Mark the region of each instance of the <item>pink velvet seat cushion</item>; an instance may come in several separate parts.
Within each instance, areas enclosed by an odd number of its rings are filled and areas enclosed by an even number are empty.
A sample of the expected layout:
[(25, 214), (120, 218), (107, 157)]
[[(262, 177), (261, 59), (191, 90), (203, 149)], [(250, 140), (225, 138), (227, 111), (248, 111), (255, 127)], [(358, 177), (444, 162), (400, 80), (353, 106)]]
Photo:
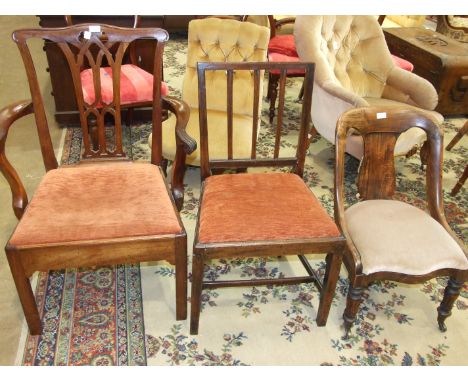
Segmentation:
[[(153, 75), (135, 65), (129, 64), (121, 65), (120, 82), (120, 101), (122, 105), (134, 103), (147, 102), (151, 102), (153, 98)], [(112, 67), (100, 67), (101, 90), (102, 100), (105, 104), (111, 103), (113, 99), (113, 90)], [(91, 69), (85, 69), (80, 73), (84, 100), (88, 104), (93, 104), (95, 100), (95, 92), (93, 80), (93, 74)], [(161, 92), (162, 96), (167, 95), (168, 91), (167, 85), (163, 81), (161, 84)]]
[(412, 72), (414, 68), (414, 65), (410, 62), (397, 56), (391, 55), (393, 62), (394, 60), (395, 65), (405, 70)]
[[(270, 62), (300, 62), (300, 61), (299, 57), (288, 56), (283, 54), (277, 53), (268, 53), (268, 58)], [(288, 74), (299, 75), (303, 75), (305, 74), (304, 70), (297, 70), (293, 69), (287, 71)], [(271, 70), (270, 73), (273, 74), (280, 74), (280, 70)]]
[(278, 35), (269, 40), (268, 51), (270, 53), (278, 53), (289, 56), (294, 57), (298, 57), (298, 54), (296, 48), (294, 35), (290, 34), (284, 35)]
[(198, 238), (200, 243), (219, 243), (319, 238), (328, 237), (339, 237), (340, 233), (332, 218), (328, 214), (300, 177), (294, 174), (286, 173), (253, 173), (249, 174), (230, 174), (211, 176), (205, 181), (203, 197), (201, 207)]
[(148, 163), (129, 163), (81, 165), (72, 167), (63, 167), (47, 172), (37, 189), (31, 201), (10, 240), (11, 245), (18, 246), (92, 240), (172, 234), (177, 234), (182, 230), (168, 194), (165, 182), (158, 167)]

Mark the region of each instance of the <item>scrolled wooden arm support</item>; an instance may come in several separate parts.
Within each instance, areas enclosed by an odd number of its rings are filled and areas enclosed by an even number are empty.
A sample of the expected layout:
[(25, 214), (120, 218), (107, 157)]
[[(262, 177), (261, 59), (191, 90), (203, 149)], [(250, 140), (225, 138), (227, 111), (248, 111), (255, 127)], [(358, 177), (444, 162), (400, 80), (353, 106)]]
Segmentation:
[(185, 129), (189, 120), (190, 112), (189, 106), (183, 100), (167, 96), (162, 98), (162, 107), (169, 110), (175, 114), (176, 118), (175, 135), (176, 133), (176, 153), (173, 165), (172, 176), (172, 192), (178, 209), (181, 210), (183, 205), (184, 193), (184, 186), (183, 182), (185, 171), (185, 167), (186, 155), (188, 155), (195, 151), (197, 147), (196, 141), (187, 134)]
[(10, 126), (18, 119), (34, 112), (32, 103), (29, 99), (25, 101), (19, 101), (7, 106), (0, 110), (0, 171), (9, 183), (12, 195), (12, 206), (15, 214), (18, 219), (21, 218), (28, 203), (27, 195), (24, 187), (16, 171), (7, 159), (5, 152), (5, 144)]

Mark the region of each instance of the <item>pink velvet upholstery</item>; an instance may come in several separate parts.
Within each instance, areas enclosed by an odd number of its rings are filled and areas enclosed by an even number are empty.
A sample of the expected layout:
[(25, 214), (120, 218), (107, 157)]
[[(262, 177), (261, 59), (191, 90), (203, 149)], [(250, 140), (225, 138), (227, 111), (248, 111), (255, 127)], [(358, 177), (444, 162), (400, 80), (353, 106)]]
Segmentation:
[(269, 43), (268, 48), (268, 52), (273, 53), (279, 53), (288, 56), (294, 57), (298, 57), (298, 55), (295, 44), (294, 35), (290, 34), (285, 35), (278, 35), (272, 38)]
[(181, 233), (182, 229), (171, 203), (164, 180), (158, 167), (148, 163), (138, 163), (126, 162), (63, 167), (49, 171), (39, 185), (32, 200), (26, 210), (10, 240), (11, 245), (18, 246), (79, 241), (171, 234)]
[[(300, 62), (300, 60), (296, 55), (296, 57), (284, 55), (285, 54), (275, 53), (268, 53), (268, 58), (270, 62)], [(290, 74), (296, 74), (300, 75), (305, 73), (304, 70), (288, 70), (287, 73)], [(271, 70), (270, 73), (273, 74), (280, 74), (280, 70)]]
[(199, 226), (199, 243), (210, 243), (279, 240), (317, 238), (322, 237), (336, 237), (340, 235), (339, 231), (333, 220), (328, 214), (300, 177), (294, 174), (286, 173), (251, 173), (247, 174), (227, 174), (208, 177), (205, 182)]
[[(153, 100), (153, 75), (134, 65), (131, 64), (121, 65), (120, 89), (121, 105), (134, 103), (149, 102)], [(100, 69), (102, 101), (106, 104), (112, 103), (113, 98), (113, 90), (112, 69), (109, 67), (104, 67)], [(80, 72), (84, 101), (88, 104), (92, 104), (95, 100), (95, 91), (93, 81), (93, 74), (91, 69), (87, 69)], [(164, 97), (169, 92), (166, 84), (162, 81), (161, 86), (161, 93)]]
[(397, 56), (391, 55), (393, 62), (394, 60), (395, 65), (405, 70), (412, 72), (414, 68), (414, 65), (410, 62)]

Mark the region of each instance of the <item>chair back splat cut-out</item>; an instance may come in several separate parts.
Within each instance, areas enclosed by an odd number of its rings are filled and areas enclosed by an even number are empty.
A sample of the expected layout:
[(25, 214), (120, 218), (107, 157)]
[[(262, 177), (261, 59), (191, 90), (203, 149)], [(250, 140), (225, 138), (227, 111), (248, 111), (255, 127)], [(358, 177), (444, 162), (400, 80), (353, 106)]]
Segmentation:
[[(168, 34), (165, 30), (154, 28), (123, 28), (106, 25), (80, 24), (71, 27), (48, 29), (15, 31), (13, 37), (18, 45), (26, 68), (31, 91), (44, 159), (47, 169), (56, 168), (58, 164), (54, 158), (41, 94), (34, 66), (27, 42), (30, 38), (37, 37), (56, 43), (66, 58), (73, 79), (74, 89), (80, 115), (80, 122), (83, 133), (83, 159), (106, 158), (125, 158), (122, 141), (121, 105), (126, 101), (121, 99), (121, 71), (127, 51), (132, 43), (141, 39), (151, 39), (157, 42), (154, 54), (153, 87), (152, 99), (161, 99), (162, 61), (164, 42), (168, 40)], [(153, 109), (153, 140), (158, 141), (153, 147), (152, 164), (159, 164), (161, 160), (161, 122), (162, 109), (160, 103), (155, 103)], [(114, 142), (107, 142), (105, 120), (110, 114), (114, 127)], [(84, 73), (92, 72), (92, 88), (83, 87)], [(110, 92), (104, 92), (103, 83), (109, 81), (109, 76), (112, 83)]]

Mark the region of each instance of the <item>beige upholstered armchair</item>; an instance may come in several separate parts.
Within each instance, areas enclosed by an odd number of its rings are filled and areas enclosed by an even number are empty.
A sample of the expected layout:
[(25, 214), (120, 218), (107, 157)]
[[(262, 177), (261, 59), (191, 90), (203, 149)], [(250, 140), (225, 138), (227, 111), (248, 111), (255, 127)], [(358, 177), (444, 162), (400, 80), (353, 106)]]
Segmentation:
[[(205, 19), (193, 20), (189, 23), (187, 62), (182, 91), (182, 98), (190, 107), (190, 118), (185, 131), (199, 143), (200, 131), (199, 127), (197, 62), (233, 62), (266, 61), (270, 30), (266, 27), (261, 26), (248, 22), (217, 18), (207, 18)], [(215, 71), (207, 74), (206, 86), (207, 90), (207, 112), (210, 140), (209, 152), (210, 158), (217, 159), (226, 158), (227, 124), (227, 97), (226, 72)], [(249, 73), (234, 73), (233, 82), (234, 93), (242, 93), (244, 97), (237, 97), (232, 100), (233, 114), (233, 152), (235, 158), (246, 158), (250, 157), (253, 113), (252, 106), (254, 90), (253, 76)], [(175, 115), (171, 115), (163, 124), (163, 158), (174, 161), (176, 151), (175, 127), (176, 123)], [(186, 165), (200, 166), (200, 150), (198, 149), (186, 157)], [(264, 88), (261, 81), (260, 89)], [(151, 136), (148, 141), (151, 145)]]
[[(419, 110), (423, 109), (431, 114), (441, 123), (444, 119), (441, 115), (433, 111), (438, 101), (438, 96), (433, 86), (426, 80), (412, 73), (397, 67), (391, 57), (381, 28), (374, 16), (297, 16), (295, 26), (295, 38), (297, 50), (301, 61), (315, 62), (316, 66), (312, 113), (312, 120), (317, 131), (330, 142), (334, 142), (335, 128), (339, 116), (346, 110), (357, 107), (374, 106), (381, 108), (383, 113), (388, 106), (404, 105)], [(395, 155), (403, 155), (413, 152), (414, 147), (423, 143), (426, 135), (418, 129), (411, 129), (400, 136), (395, 149)], [(356, 135), (348, 137), (347, 152), (358, 158), (362, 157), (362, 139)]]

